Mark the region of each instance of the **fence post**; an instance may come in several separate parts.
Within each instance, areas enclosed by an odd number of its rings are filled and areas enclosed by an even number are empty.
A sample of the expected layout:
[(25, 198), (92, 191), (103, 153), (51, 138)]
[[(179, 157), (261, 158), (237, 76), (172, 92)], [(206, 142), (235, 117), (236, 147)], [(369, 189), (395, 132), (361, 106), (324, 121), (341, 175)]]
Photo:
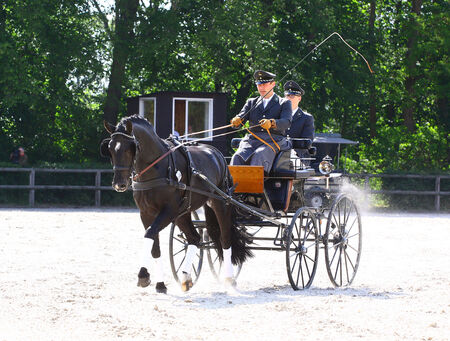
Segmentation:
[(364, 179), (365, 177), (364, 188), (364, 189), (366, 193), (369, 188), (369, 177), (370, 176), (366, 175), (365, 175)]
[(440, 211), (440, 176), (438, 176), (436, 177), (435, 186), (435, 190), (436, 194), (435, 197), (435, 207), (436, 211)]
[(95, 181), (95, 185), (97, 188), (95, 191), (95, 205), (96, 207), (100, 207), (101, 205), (101, 191), (99, 188), (101, 185), (101, 173), (100, 171), (96, 171)]
[(30, 172), (29, 179), (30, 190), (29, 193), (29, 206), (34, 207), (35, 203), (35, 192), (34, 188), (35, 184), (35, 170), (33, 167)]

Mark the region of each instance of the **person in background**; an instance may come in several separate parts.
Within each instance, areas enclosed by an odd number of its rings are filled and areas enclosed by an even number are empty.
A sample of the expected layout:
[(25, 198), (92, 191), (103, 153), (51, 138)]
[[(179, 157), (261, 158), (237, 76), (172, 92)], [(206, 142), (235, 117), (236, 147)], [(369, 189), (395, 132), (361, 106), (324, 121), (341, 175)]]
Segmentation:
[[(292, 122), (290, 128), (287, 133), (288, 136), (292, 138), (309, 138), (312, 142), (314, 138), (314, 119), (312, 115), (300, 109), (299, 105), (305, 92), (295, 81), (291, 80), (284, 83), (284, 94), (286, 99), (290, 100), (292, 108)], [(304, 150), (296, 150), (298, 157), (303, 158), (309, 158), (310, 154)], [(310, 163), (309, 160), (304, 160), (303, 163), (308, 167)]]
[(11, 162), (18, 164), (22, 166), (26, 165), (28, 160), (28, 158), (25, 152), (24, 148), (20, 147), (10, 154), (10, 158)]
[(251, 134), (247, 134), (241, 141), (238, 149), (231, 159), (231, 165), (262, 165), (267, 175), (270, 171), (274, 160), (277, 153), (281, 150), (289, 150), (292, 146), (286, 138), (286, 131), (291, 125), (292, 110), (290, 101), (280, 97), (274, 93), (273, 89), (276, 83), (275, 80), (276, 75), (267, 71), (257, 70), (254, 74), (255, 82), (260, 96), (255, 98), (249, 98), (241, 111), (231, 121), (232, 128), (238, 128), (248, 120), (251, 127), (258, 125), (258, 127), (250, 129), (258, 138)]

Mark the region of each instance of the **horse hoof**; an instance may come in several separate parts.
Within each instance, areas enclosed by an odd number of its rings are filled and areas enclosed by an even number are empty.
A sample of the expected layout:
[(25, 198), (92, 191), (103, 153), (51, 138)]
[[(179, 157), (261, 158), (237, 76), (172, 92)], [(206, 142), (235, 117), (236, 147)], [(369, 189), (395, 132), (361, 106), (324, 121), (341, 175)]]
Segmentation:
[(150, 280), (150, 276), (146, 268), (142, 267), (138, 275), (138, 281), (137, 286), (140, 287), (145, 287), (149, 286), (151, 282)]
[(235, 288), (237, 285), (237, 283), (235, 279), (231, 277), (226, 277), (225, 279), (224, 277), (224, 282), (225, 286), (230, 287), (231, 287)]
[(183, 281), (181, 285), (182, 291), (186, 292), (190, 290), (193, 286), (193, 284), (192, 280), (187, 280), (189, 281), (184, 282)]
[(149, 286), (151, 282), (149, 277), (144, 277), (146, 278), (138, 278), (138, 281), (137, 286), (140, 287), (144, 287), (142, 288)]
[(164, 283), (165, 282), (157, 282), (156, 287), (156, 292), (159, 293), (167, 294), (167, 288)]
[(190, 275), (190, 274), (183, 272), (181, 276), (181, 285), (182, 291), (184, 291), (185, 292), (190, 290), (191, 287), (192, 289), (193, 283), (192, 279)]

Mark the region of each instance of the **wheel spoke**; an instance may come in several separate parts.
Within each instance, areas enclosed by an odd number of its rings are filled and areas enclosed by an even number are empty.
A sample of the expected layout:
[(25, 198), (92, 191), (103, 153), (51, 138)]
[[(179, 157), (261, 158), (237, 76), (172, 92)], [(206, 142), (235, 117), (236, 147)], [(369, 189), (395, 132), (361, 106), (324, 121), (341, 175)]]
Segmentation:
[[(296, 286), (298, 286), (298, 284), (300, 273), (302, 276), (302, 284), (303, 282), (303, 275), (301, 263), (301, 260), (302, 258), (300, 253), (299, 257), (300, 261), (299, 259), (299, 270), (301, 270), (297, 272)], [(303, 286), (304, 288), (304, 285)]]
[(338, 270), (341, 269), (340, 276), (341, 274), (341, 286), (342, 284), (342, 268), (341, 259), (342, 249), (340, 248), (339, 247), (340, 251), (339, 258), (337, 264), (335, 273), (334, 277), (335, 281), (336, 281)]
[(307, 227), (314, 223), (310, 222), (310, 224), (308, 224), (305, 228), (305, 235), (303, 239), (303, 243), (306, 242), (307, 239), (313, 230), (314, 225), (311, 227), (313, 228)]
[(180, 253), (186, 250), (185, 248), (181, 249), (179, 249), (181, 250), (173, 254), (173, 258), (174, 257)]
[(358, 253), (360, 252), (352, 246), (353, 245), (347, 244), (347, 246), (354, 250), (357, 254)]
[(176, 273), (178, 273), (179, 269), (180, 271), (181, 266), (184, 262), (186, 255), (184, 255), (184, 256), (177, 269), (176, 268)]
[[(338, 259), (335, 273), (333, 277), (336, 282), (337, 273), (339, 268), (339, 259)], [(337, 248), (336, 251), (337, 253)], [(330, 265), (331, 267), (331, 262)]]
[(342, 273), (343, 269), (342, 260), (342, 247), (340, 250), (339, 261), (340, 267), (339, 265), (340, 272), (339, 270), (340, 276), (340, 286), (342, 286), (343, 281), (343, 277)]
[(330, 263), (329, 262), (330, 268), (332, 264), (333, 264), (335, 256), (336, 256), (338, 250), (338, 246), (337, 248), (336, 246), (334, 254)]
[(334, 244), (327, 249), (329, 249), (334, 248), (338, 246), (341, 246), (343, 243), (343, 241), (336, 243), (332, 243)]
[(341, 201), (343, 208), (343, 214), (342, 216), (343, 220), (342, 222), (344, 227), (345, 225), (347, 213), (346, 214), (347, 210), (346, 200), (345, 199)]
[(293, 264), (291, 268), (291, 272), (293, 272), (295, 267), (295, 265), (297, 261), (299, 254), (295, 254), (292, 256), (296, 256), (295, 257)]
[(338, 211), (338, 216), (339, 220), (338, 229), (340, 228), (341, 224), (341, 208), (340, 204), (337, 205)]
[(309, 255), (305, 254), (304, 257), (309, 259), (310, 261), (311, 259), (311, 262), (315, 263), (315, 260), (310, 257)]
[(174, 236), (173, 235), (173, 239), (179, 242), (180, 243), (185, 245), (186, 244), (186, 240), (184, 239), (180, 239)]
[(347, 234), (351, 231), (356, 221), (358, 221), (358, 217), (356, 214), (355, 218), (352, 223), (350, 227), (347, 232)]
[(350, 217), (352, 210), (352, 209), (354, 205), (354, 204), (351, 200), (350, 204), (351, 204), (350, 208), (348, 212), (347, 218), (345, 220), (345, 227), (347, 224), (348, 220)]
[(348, 236), (347, 239), (350, 239), (356, 236), (359, 236), (361, 234), (359, 232), (352, 235), (353, 236)]
[(354, 272), (355, 270), (355, 266), (353, 264), (353, 262), (352, 262), (350, 257), (346, 251), (347, 250), (344, 250), (344, 254), (346, 258), (347, 258), (350, 263), (350, 264), (352, 268)]
[[(299, 227), (296, 223), (295, 228), (295, 230), (297, 234), (295, 235), (298, 236), (299, 241), (300, 239), (300, 235), (301, 235), (300, 233), (302, 224), (300, 224), (300, 229), (299, 231)], [(294, 235), (293, 238), (294, 240)]]
[(196, 268), (193, 262), (192, 267), (192, 268), (196, 277), (198, 277), (197, 269)]
[(344, 260), (346, 271), (347, 283), (351, 282), (350, 281), (349, 277), (347, 259), (347, 255), (344, 249), (343, 253), (344, 251)]
[(305, 246), (306, 251), (307, 250), (311, 247), (315, 247), (316, 246), (316, 242), (313, 243), (308, 246)]
[(306, 258), (310, 259), (314, 264), (314, 262), (309, 256), (305, 255), (304, 255), (306, 257), (303, 257), (305, 265), (308, 275), (308, 277), (311, 277), (311, 272), (310, 272), (308, 264)]

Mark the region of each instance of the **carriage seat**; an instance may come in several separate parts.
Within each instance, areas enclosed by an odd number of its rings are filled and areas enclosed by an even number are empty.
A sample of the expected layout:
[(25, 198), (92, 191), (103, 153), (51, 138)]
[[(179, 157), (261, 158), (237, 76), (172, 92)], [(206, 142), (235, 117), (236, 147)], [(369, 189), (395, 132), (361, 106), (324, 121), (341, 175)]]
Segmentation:
[[(284, 151), (278, 152), (276, 156), (271, 170), (268, 177), (283, 178), (298, 179), (302, 179), (310, 177), (315, 175), (315, 171), (312, 169), (295, 169), (291, 161), (291, 150)], [(316, 147), (311, 147), (312, 143), (311, 139), (297, 138), (290, 138), (290, 142), (291, 140), (294, 149), (299, 150), (297, 149), (307, 150), (313, 156), (316, 152)], [(238, 148), (241, 138), (233, 138), (231, 141), (232, 148)]]

